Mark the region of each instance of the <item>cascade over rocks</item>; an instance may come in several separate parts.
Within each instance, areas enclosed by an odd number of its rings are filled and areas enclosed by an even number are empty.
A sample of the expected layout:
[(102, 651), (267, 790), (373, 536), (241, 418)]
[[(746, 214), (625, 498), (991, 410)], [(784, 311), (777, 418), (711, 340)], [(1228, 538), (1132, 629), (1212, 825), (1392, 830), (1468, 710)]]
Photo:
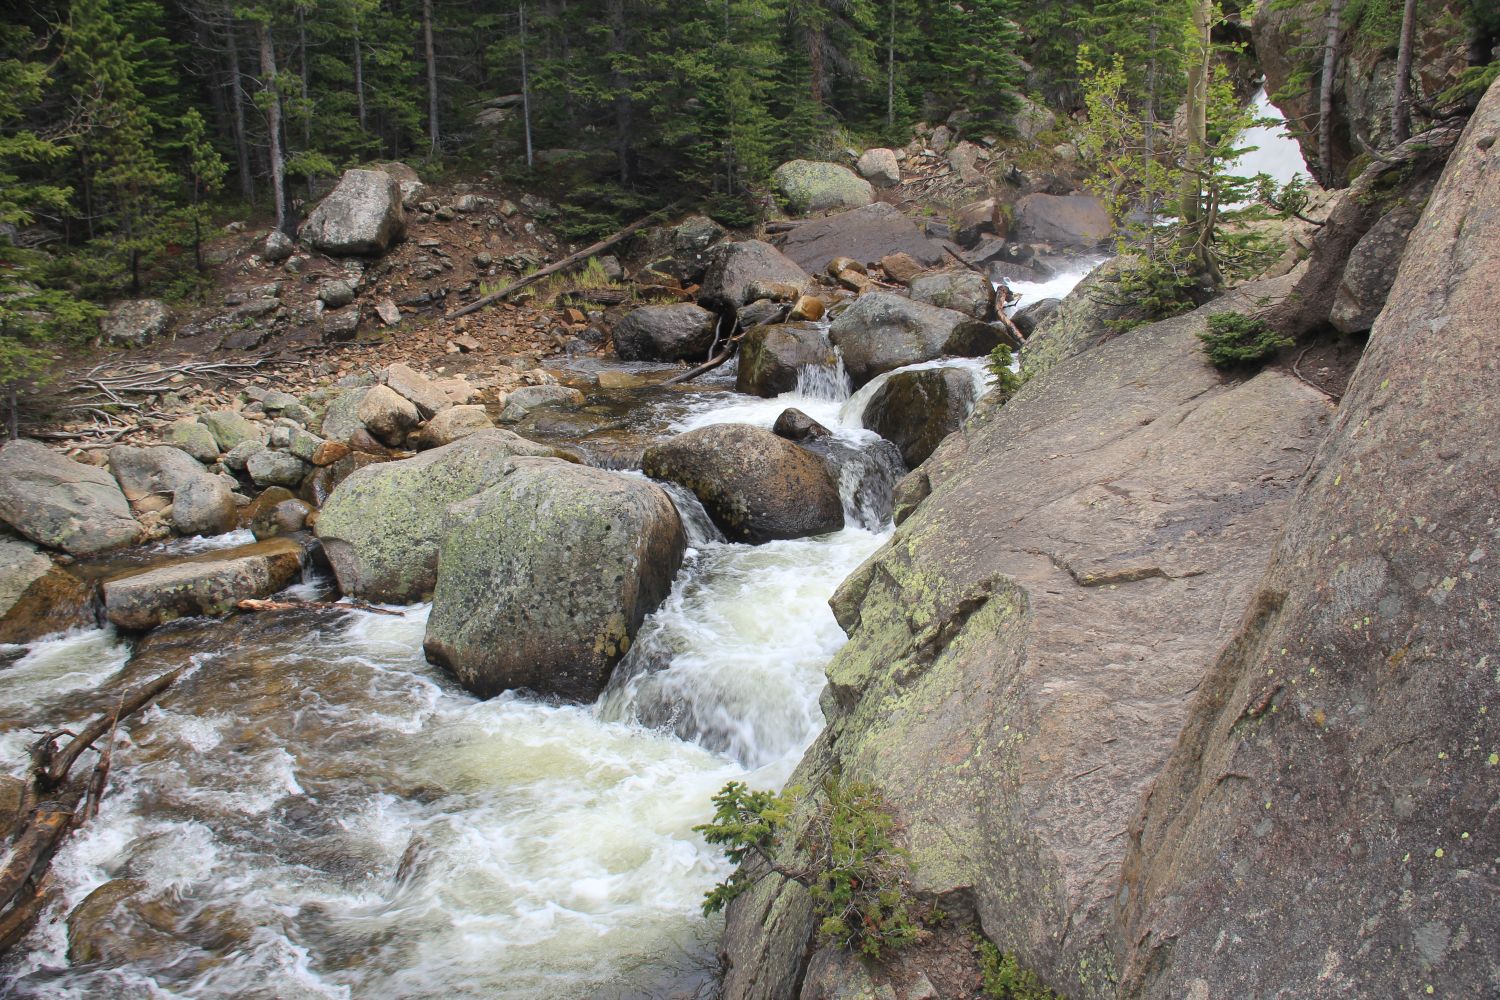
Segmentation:
[(612, 330), (616, 352), (623, 361), (701, 361), (706, 358), (714, 340), (720, 317), (692, 302), (637, 307), (621, 319)]
[(352, 471), (337, 486), (324, 504), (315, 527), (343, 592), (355, 597), (401, 603), (422, 599), (432, 592), (436, 579), (438, 549), (444, 534), (447, 507), (485, 490), (502, 479), (514, 456), (555, 456), (554, 449), (531, 442), (506, 430), (480, 430), (453, 443), (403, 460), (370, 464)]
[(932, 453), (947, 435), (959, 429), (975, 402), (976, 388), (973, 374), (967, 369), (950, 367), (893, 373), (870, 398), (863, 413), (864, 425), (898, 446), (907, 468), (916, 468)]
[(843, 528), (843, 509), (837, 488), (820, 457), (764, 429), (740, 424), (718, 424), (682, 433), (644, 451), (641, 469), (650, 477), (676, 482), (694, 492), (716, 525), (732, 540), (754, 544), (832, 532)]
[(892, 206), (884, 203), (875, 203), (862, 208), (799, 224), (781, 239), (782, 253), (808, 272), (822, 272), (834, 258), (848, 257), (865, 264), (872, 264), (894, 255), (904, 254), (922, 267), (932, 267), (947, 259), (941, 244), (928, 238), (913, 222)]
[(143, 531), (131, 514), (129, 504), (115, 479), (104, 470), (73, 461), (29, 439), (15, 439), (0, 447), (0, 519), (31, 541), (78, 556), (96, 554), (137, 542)]
[(1494, 295), (1500, 280), (1500, 90), (1497, 83), (1482, 101), (1411, 237), (1394, 285), (1329, 434), (1286, 518), (1272, 559), (1229, 643), (1202, 683), (1175, 751), (1133, 828), (1125, 874), (1123, 997), (1216, 996), (1480, 996), (1494, 993), (1500, 926), (1493, 890), (1500, 831), (1495, 822), (1499, 626), (1494, 498), (1500, 485)]
[(792, 160), (776, 168), (772, 175), (772, 184), (791, 212), (801, 214), (848, 208), (858, 208), (870, 204), (874, 199), (874, 190), (870, 182), (858, 176), (852, 171), (838, 164), (804, 160)]
[[(1270, 371), (1230, 384), (1205, 362), (1198, 336), (1212, 311), (1248, 310), (1287, 291), (1286, 280), (1248, 286), (1195, 313), (1138, 329), (1061, 358), (1002, 407), (984, 400), (960, 431), (947, 439), (901, 490), (907, 516), (892, 538), (839, 588), (830, 605), (851, 639), (831, 662), (822, 705), (828, 724), (787, 784), (812, 788), (835, 767), (874, 781), (893, 810), (910, 848), (914, 892), (971, 904), (984, 936), (1073, 1000), (1112, 998), (1118, 881), (1127, 826), (1175, 743), (1193, 692), (1248, 602), (1307, 462), (1328, 422), (1323, 395), (1285, 373)], [(816, 925), (806, 890), (772, 875), (730, 904), (725, 937), (725, 997), (792, 999), (812, 951)], [(915, 975), (927, 960), (920, 945), (895, 954), (900, 974)]]
[(335, 189), (314, 208), (300, 230), (300, 236), (318, 249), (333, 255), (379, 255), (405, 236), (406, 224), (399, 181), (382, 170), (351, 169), (344, 173)]
[(687, 546), (682, 524), (668, 494), (651, 482), (553, 459), (520, 458), (496, 485), (449, 509), (424, 649), (429, 659), (451, 670), (467, 689), (485, 698), (516, 688), (581, 702), (595, 699), (630, 646), (644, 618), (666, 598)]
[(754, 326), (745, 332), (740, 348), (735, 390), (744, 393), (768, 398), (796, 389), (800, 368), (836, 365), (837, 358), (822, 328), (812, 323), (794, 323)]
[(893, 293), (873, 292), (860, 297), (834, 320), (828, 331), (828, 338), (841, 352), (848, 373), (856, 389), (881, 374), (906, 365), (932, 360), (943, 355), (950, 337), (958, 326), (971, 318), (963, 313), (916, 301)]

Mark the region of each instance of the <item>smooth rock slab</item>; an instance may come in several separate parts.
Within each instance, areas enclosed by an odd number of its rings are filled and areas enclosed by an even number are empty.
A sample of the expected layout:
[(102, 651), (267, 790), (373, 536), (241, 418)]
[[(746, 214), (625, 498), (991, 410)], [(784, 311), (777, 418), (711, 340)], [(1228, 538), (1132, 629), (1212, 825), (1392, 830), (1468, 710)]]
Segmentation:
[(0, 447), (0, 518), (21, 534), (39, 544), (63, 550), (73, 555), (92, 555), (136, 542), (142, 530), (131, 514), (128, 502), (115, 479), (105, 470), (75, 462), (33, 441), (18, 438)]
[(499, 484), (450, 508), (424, 650), (430, 660), (451, 670), (467, 689), (485, 698), (515, 688), (577, 701), (592, 701), (605, 686), (614, 667), (630, 648), (641, 622), (668, 594), (687, 545), (676, 508), (661, 488), (643, 480), (552, 459), (521, 458)]
[(118, 627), (130, 630), (145, 630), (179, 618), (204, 615), (221, 616), (228, 614), (240, 600), (267, 597), (299, 579), (311, 539), (296, 540), (283, 538), (228, 550), (210, 559), (192, 559), (106, 581), (102, 587), (107, 619)]

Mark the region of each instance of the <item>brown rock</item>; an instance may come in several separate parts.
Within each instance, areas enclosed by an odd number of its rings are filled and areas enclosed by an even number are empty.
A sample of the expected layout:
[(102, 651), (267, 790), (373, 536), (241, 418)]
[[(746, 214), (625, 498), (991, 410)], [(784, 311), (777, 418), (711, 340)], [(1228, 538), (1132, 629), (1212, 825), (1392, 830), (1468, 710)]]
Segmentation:
[(311, 458), (312, 463), (316, 466), (326, 466), (331, 465), (350, 453), (352, 449), (349, 444), (339, 441), (323, 440), (314, 449)]
[(928, 270), (928, 266), (924, 265), (906, 253), (895, 253), (881, 258), (880, 265), (889, 279), (898, 284), (905, 285), (913, 279)]
[(816, 321), (822, 318), (825, 311), (825, 306), (821, 299), (814, 296), (802, 295), (794, 302), (788, 318), (793, 321)]

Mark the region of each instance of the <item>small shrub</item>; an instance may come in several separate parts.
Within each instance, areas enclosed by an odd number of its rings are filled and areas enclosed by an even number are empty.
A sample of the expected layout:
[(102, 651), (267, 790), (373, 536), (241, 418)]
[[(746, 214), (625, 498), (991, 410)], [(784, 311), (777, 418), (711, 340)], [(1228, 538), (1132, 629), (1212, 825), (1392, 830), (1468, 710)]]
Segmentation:
[(1191, 270), (1164, 257), (1156, 260), (1142, 260), (1138, 266), (1122, 269), (1107, 302), (1132, 308), (1127, 318), (1110, 322), (1121, 332), (1142, 324), (1171, 318), (1190, 311), (1199, 303), (1194, 299), (1200, 285)]
[(1262, 320), (1235, 313), (1221, 313), (1209, 317), (1207, 330), (1198, 335), (1212, 364), (1221, 369), (1229, 369), (1251, 365), (1263, 361), (1294, 342), (1280, 334)]
[(1013, 955), (1003, 954), (995, 944), (981, 937), (977, 941), (976, 947), (979, 959), (983, 994), (992, 1000), (1064, 1000), (1060, 995), (1045, 987), (1034, 973), (1021, 967)]
[(1023, 383), (1022, 377), (1012, 369), (1014, 356), (1009, 346), (1000, 344), (988, 355), (987, 368), (994, 378), (994, 388), (1002, 402), (1008, 401), (1019, 389)]

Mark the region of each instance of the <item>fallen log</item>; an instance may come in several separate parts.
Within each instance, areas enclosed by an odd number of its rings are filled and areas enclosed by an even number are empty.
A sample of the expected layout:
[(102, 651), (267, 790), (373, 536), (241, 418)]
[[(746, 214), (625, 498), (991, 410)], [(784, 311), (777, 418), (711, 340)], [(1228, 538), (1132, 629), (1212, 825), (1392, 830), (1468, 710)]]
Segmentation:
[(684, 383), (721, 366), (733, 355), (739, 343), (743, 338), (744, 332), (730, 337), (721, 353), (708, 361), (692, 369), (663, 381), (661, 385), (672, 385)]
[(451, 321), (477, 311), (499, 301), (536, 282), (557, 273), (565, 271), (611, 247), (650, 225), (660, 217), (677, 209), (682, 202), (677, 202), (642, 218), (604, 239), (553, 264), (547, 266), (471, 303), (444, 315), (444, 321)]
[(254, 612), (264, 612), (309, 609), (359, 610), (383, 615), (404, 617), (404, 612), (398, 610), (383, 608), (360, 601), (334, 602), (289, 600), (245, 599), (238, 602), (236, 606), (239, 610)]

